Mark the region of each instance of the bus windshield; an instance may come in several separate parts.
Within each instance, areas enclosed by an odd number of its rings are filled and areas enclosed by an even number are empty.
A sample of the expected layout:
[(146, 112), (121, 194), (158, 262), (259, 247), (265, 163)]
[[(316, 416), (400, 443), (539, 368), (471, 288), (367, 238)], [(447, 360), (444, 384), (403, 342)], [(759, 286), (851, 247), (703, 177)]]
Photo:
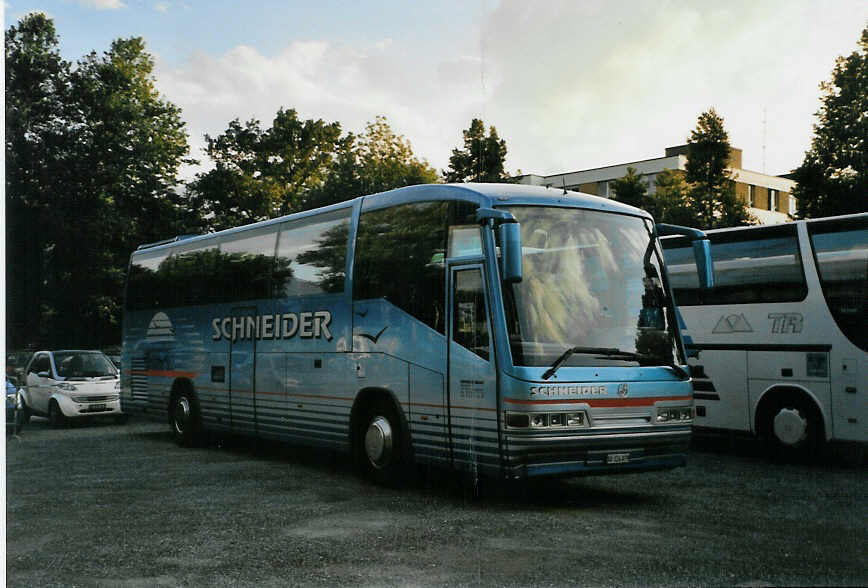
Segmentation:
[(524, 366), (550, 366), (571, 347), (598, 348), (601, 352), (587, 351), (570, 354), (563, 362), (563, 366), (611, 366), (670, 365), (683, 362), (676, 344), (675, 325), (670, 297), (663, 286), (659, 249), (652, 238), (650, 222), (636, 217), (579, 209), (522, 206), (508, 208), (521, 225), (523, 280), (518, 283), (505, 285), (505, 302), (513, 364)]

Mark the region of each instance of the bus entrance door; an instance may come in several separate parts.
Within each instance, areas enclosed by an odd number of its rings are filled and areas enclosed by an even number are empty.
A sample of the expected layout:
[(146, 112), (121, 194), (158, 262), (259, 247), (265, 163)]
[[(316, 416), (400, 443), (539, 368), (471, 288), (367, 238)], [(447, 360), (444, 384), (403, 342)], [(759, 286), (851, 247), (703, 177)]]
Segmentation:
[(232, 309), (232, 317), (241, 317), (244, 322), (244, 336), (234, 337), (230, 344), (230, 365), (229, 380), (231, 419), (232, 429), (239, 432), (252, 433), (256, 430), (255, 397), (255, 353), (256, 337), (254, 332), (250, 337), (246, 336), (248, 328), (247, 322), (248, 318), (255, 322), (257, 311), (256, 307), (238, 307)]
[(473, 473), (484, 467), (499, 467), (496, 402), (496, 374), (490, 333), (483, 268), (480, 264), (450, 266), (448, 293), (448, 388), (449, 432), (453, 463), (458, 468)]

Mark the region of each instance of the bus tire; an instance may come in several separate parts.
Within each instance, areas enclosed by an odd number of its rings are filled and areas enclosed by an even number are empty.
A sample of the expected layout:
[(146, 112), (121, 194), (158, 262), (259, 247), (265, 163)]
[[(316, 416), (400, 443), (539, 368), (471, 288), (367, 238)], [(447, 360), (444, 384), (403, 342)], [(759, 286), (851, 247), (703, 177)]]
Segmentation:
[(180, 446), (191, 447), (198, 445), (201, 438), (201, 423), (198, 402), (193, 392), (185, 389), (180, 389), (173, 394), (169, 412), (169, 422), (173, 437)]
[(785, 460), (812, 459), (818, 454), (822, 435), (822, 425), (819, 412), (812, 403), (801, 395), (788, 396), (775, 399), (764, 413), (764, 437), (771, 457)]
[(61, 410), (58, 404), (54, 399), (49, 403), (48, 414), (49, 425), (53, 428), (57, 429), (65, 427), (67, 423), (66, 417)]
[(404, 482), (407, 464), (406, 439), (400, 418), (392, 402), (382, 397), (377, 397), (366, 409), (354, 436), (353, 447), (356, 464), (363, 475), (382, 485), (394, 486)]

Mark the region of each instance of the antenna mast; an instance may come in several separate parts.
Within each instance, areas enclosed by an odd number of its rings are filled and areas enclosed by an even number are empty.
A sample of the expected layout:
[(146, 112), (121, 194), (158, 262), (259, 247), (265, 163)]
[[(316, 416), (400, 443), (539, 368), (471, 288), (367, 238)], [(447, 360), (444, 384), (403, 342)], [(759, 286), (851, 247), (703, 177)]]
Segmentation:
[(766, 144), (767, 122), (767, 109), (765, 105), (763, 111), (763, 121), (762, 144), (762, 171), (765, 175), (766, 171)]

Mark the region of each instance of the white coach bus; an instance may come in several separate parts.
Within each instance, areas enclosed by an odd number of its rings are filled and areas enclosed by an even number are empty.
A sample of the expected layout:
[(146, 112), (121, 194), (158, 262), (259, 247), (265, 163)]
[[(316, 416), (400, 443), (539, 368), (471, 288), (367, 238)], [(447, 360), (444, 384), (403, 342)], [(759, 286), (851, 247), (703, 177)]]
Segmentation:
[(749, 432), (766, 439), (774, 450), (792, 453), (813, 453), (825, 441), (868, 442), (868, 226), (868, 213), (776, 225), (707, 231), (712, 245), (714, 288), (699, 289), (691, 246), (680, 237), (663, 239), (664, 253), (674, 293), (686, 326), (685, 344), (689, 352), (698, 356), (691, 359), (697, 427)]

